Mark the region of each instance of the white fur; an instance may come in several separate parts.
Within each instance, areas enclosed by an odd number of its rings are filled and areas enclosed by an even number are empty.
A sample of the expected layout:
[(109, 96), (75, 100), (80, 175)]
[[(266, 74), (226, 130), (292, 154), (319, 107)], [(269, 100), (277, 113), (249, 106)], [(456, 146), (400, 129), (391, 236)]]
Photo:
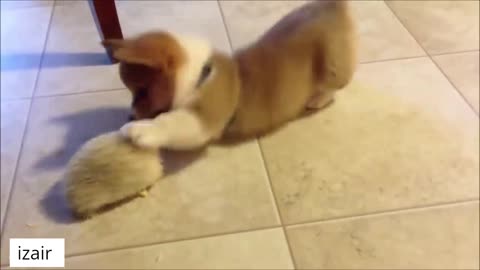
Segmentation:
[(122, 127), (121, 131), (123, 135), (131, 139), (133, 143), (140, 147), (157, 149), (162, 148), (176, 150), (187, 150), (203, 146), (212, 139), (213, 135), (209, 133), (199, 118), (193, 111), (186, 109), (177, 109), (167, 113), (161, 114), (152, 120), (145, 120), (135, 121), (127, 124)]
[(175, 94), (173, 100), (173, 107), (174, 109), (187, 106), (196, 99), (197, 95), (195, 87), (197, 83), (204, 65), (211, 56), (213, 51), (212, 47), (208, 41), (203, 39), (180, 35), (173, 34), (174, 38), (178, 41), (180, 45), (184, 50), (188, 60), (179, 68), (176, 79)]

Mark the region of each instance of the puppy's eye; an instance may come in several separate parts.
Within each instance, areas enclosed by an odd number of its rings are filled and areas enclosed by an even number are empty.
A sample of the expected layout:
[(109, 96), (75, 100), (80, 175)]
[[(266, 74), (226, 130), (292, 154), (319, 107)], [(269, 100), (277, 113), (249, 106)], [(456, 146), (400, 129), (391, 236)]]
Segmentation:
[(212, 71), (213, 70), (212, 63), (208, 62), (210, 63), (205, 64), (202, 69), (199, 80), (198, 79), (197, 87), (199, 86), (208, 78)]
[(146, 88), (140, 88), (135, 91), (135, 95), (133, 101), (134, 104), (141, 100), (146, 99), (148, 96), (148, 89)]
[(202, 69), (202, 77), (206, 77), (211, 73), (212, 69), (212, 65), (213, 64), (209, 63), (205, 65), (204, 66)]
[(137, 96), (141, 98), (143, 98), (147, 97), (148, 93), (148, 89), (146, 88), (139, 88), (136, 93)]

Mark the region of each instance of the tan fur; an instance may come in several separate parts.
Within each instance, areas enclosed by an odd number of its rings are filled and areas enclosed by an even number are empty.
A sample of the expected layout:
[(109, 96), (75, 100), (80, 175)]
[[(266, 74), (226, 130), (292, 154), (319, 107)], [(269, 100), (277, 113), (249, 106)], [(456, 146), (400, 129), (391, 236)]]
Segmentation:
[[(321, 108), (333, 100), (333, 92), (346, 86), (350, 81), (354, 73), (356, 62), (353, 22), (346, 1), (317, 1), (308, 4), (290, 13), (282, 19), (254, 44), (237, 52), (230, 58), (217, 53), (213, 53), (214, 69), (218, 72), (212, 74), (209, 82), (196, 89), (199, 97), (194, 104), (159, 115), (152, 120), (145, 120), (128, 123), (121, 132), (139, 146), (155, 148), (188, 149), (201, 146), (219, 136), (247, 137), (262, 134), (295, 118), (307, 108)], [(157, 107), (143, 108), (150, 116), (158, 111)], [(166, 50), (160, 44), (157, 50)]]
[(157, 151), (145, 149), (141, 149), (131, 144), (117, 132), (111, 132), (94, 138), (89, 141), (73, 156), (68, 165), (66, 174), (67, 188), (67, 198), (70, 206), (76, 215), (80, 217), (87, 217), (92, 215), (107, 206), (133, 196), (149, 187), (162, 177), (163, 173), (163, 169), (159, 155)]
[(230, 135), (239, 136), (253, 136), (267, 131), (295, 118), (302, 112), (309, 101), (319, 95), (332, 95), (326, 93), (344, 88), (350, 81), (354, 73), (356, 60), (353, 26), (346, 2), (337, 1), (331, 2), (320, 1), (308, 4), (289, 14), (282, 19), (257, 42), (235, 54), (235, 59), (239, 66), (242, 87), (239, 106), (237, 106), (236, 118), (228, 131)]

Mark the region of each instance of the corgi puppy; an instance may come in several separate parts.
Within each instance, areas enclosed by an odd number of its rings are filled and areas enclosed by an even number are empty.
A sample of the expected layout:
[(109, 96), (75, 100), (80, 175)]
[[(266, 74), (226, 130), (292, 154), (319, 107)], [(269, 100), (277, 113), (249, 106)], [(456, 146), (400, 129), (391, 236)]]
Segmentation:
[(149, 33), (130, 40), (108, 40), (103, 44), (113, 50), (114, 55), (120, 62), (120, 74), (124, 82), (133, 94), (133, 109), (135, 117), (141, 120), (131, 122), (122, 127), (121, 132), (139, 146), (150, 148), (164, 148), (178, 150), (200, 147), (213, 140), (223, 137), (248, 137), (260, 135), (293, 120), (307, 109), (321, 109), (333, 100), (334, 92), (345, 87), (353, 77), (356, 65), (355, 35), (353, 21), (346, 1), (316, 1), (305, 5), (286, 15), (257, 41), (229, 56), (216, 51), (204, 40), (185, 37), (166, 32)]

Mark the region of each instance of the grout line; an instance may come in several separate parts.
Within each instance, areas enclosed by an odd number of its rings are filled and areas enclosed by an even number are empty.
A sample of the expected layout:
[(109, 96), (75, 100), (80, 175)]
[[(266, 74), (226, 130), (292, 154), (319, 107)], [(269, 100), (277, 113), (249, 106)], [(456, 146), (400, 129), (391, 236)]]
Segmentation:
[(256, 139), (257, 145), (258, 145), (261, 156), (263, 163), (264, 169), (267, 175), (269, 188), (274, 202), (276, 211), (281, 224), (284, 235), (288, 248), (289, 252), (294, 268), (294, 269), (298, 269), (297, 264), (293, 255), (293, 251), (286, 230), (283, 219), (280, 212), (279, 207), (278, 199), (273, 189), (272, 178), (268, 169), (268, 167), (265, 158), (264, 152), (262, 148), (258, 139)]
[(449, 55), (456, 54), (461, 54), (468, 53), (479, 52), (479, 49), (474, 49), (470, 50), (467, 50), (455, 51), (439, 53), (431, 54), (430, 55), (434, 57), (437, 56)]
[(235, 52), (234, 51), (233, 44), (226, 21), (226, 20), (222, 6), (220, 2), (220, 0), (217, 0), (217, 3), (221, 16), (225, 31), (226, 31), (227, 38), (230, 46), (231, 53)]
[(471, 198), (469, 199), (459, 200), (451, 202), (437, 203), (430, 204), (419, 206), (407, 207), (373, 212), (357, 215), (349, 215), (323, 219), (294, 223), (285, 226), (289, 229), (311, 225), (349, 221), (361, 219), (380, 217), (384, 216), (397, 215), (407, 213), (423, 211), (434, 209), (439, 209), (443, 208), (469, 204), (479, 202), (479, 198)]
[(69, 255), (66, 255), (65, 258), (69, 258), (85, 256), (96, 254), (126, 250), (130, 249), (145, 248), (160, 245), (181, 242), (199, 240), (209, 238), (245, 233), (282, 228), (294, 229), (298, 227), (328, 223), (349, 221), (353, 220), (370, 218), (416, 212), (425, 211), (433, 209), (439, 209), (448, 207), (452, 207), (471, 204), (480, 202), (478, 198), (473, 199), (468, 199), (459, 201), (428, 205), (429, 206), (421, 206), (395, 210), (388, 210), (380, 212), (344, 217), (338, 217), (330, 219), (309, 221), (285, 226), (281, 226), (277, 225), (261, 227), (253, 229), (247, 229), (243, 230), (209, 234), (193, 237), (189, 237), (157, 242), (153, 243), (128, 246), (117, 248), (112, 248), (87, 252), (74, 253)]
[(428, 58), (428, 56), (426, 55), (420, 55), (418, 56), (411, 56), (395, 58), (382, 59), (369, 61), (360, 61), (359, 64), (369, 64), (376, 63), (389, 62), (405, 60), (411, 59)]
[(34, 99), (50, 98), (67, 96), (71, 96), (87, 94), (103, 93), (108, 92), (112, 92), (126, 90), (125, 86), (121, 88), (104, 89), (96, 90), (89, 90), (78, 92), (66, 93), (52, 94), (38, 95), (33, 98)]
[(34, 98), (30, 97), (13, 97), (11, 98), (2, 98), (0, 101), (1, 103), (13, 101), (18, 101), (31, 100)]
[(284, 224), (282, 218), (279, 208), (278, 203), (278, 201), (275, 194), (273, 190), (273, 185), (272, 183), (270, 174), (265, 160), (265, 156), (261, 146), (258, 138), (256, 138), (255, 141), (259, 151), (260, 157), (264, 170), (266, 178), (268, 179), (267, 184), (270, 191), (270, 196), (271, 202), (275, 203), (274, 204), (274, 208), (276, 216), (277, 222), (279, 221), (281, 226)]
[(0, 243), (1, 243), (6, 230), (5, 225), (7, 221), (9, 212), (11, 208), (14, 190), (16, 186), (19, 167), (28, 130), (32, 109), (34, 101), (33, 98), (35, 95), (39, 79), (44, 57), (52, 24), (54, 14), (55, 10), (55, 5), (52, 5), (50, 13), (50, 17), (48, 22), (48, 26), (46, 32), (42, 52), (38, 66), (38, 70), (36, 75), (32, 93), (32, 98), (27, 111), (27, 117), (25, 125), (23, 132), (18, 156), (16, 162), (16, 166), (14, 172), (10, 189), (7, 196), (7, 205), (5, 209), (4, 218), (2, 225), (2, 231), (0, 237)]
[[(273, 189), (271, 177), (266, 163), (264, 154), (259, 141), (257, 137), (256, 142), (258, 147), (266, 176), (268, 180), (267, 183), (269, 187), (271, 199), (272, 199), (274, 204), (275, 212), (277, 216), (277, 221), (280, 221), (281, 227), (283, 232), (292, 264), (293, 264), (294, 269), (297, 269), (297, 266), (288, 237), (281, 214), (279, 208), (278, 204), (278, 200)], [(219, 0), (217, 0), (217, 4), (222, 18), (223, 23), (227, 36), (231, 51), (233, 54), (234, 50), (233, 45), (226, 21), (224, 13), (221, 4)]]
[[(377, 63), (393, 61), (405, 60), (412, 59), (425, 58), (429, 58), (430, 55), (426, 54), (425, 55), (413, 56), (402, 57), (396, 58), (389, 58), (376, 60), (366, 61), (360, 61), (359, 64), (366, 64)], [(431, 54), (432, 57), (450, 55), (461, 54), (468, 53), (479, 52), (479, 50), (468, 50), (466, 51), (458, 51), (443, 53), (432, 55)]]
[(478, 118), (479, 114), (475, 109), (472, 104), (471, 104), (463, 93), (452, 81), (447, 75), (437, 62), (430, 56), (430, 59), (437, 68), (443, 75), (447, 80), (454, 88), (460, 97), (466, 102), (468, 106), (477, 116)]
[[(430, 54), (416, 37), (408, 28), (403, 22), (394, 10), (394, 9), (390, 7), (391, 6), (386, 3), (385, 2), (386, 5), (397, 20), (412, 37), (422, 49), (426, 54), (430, 60), (437, 68), (440, 71), (450, 84), (456, 91), (456, 92), (478, 118), (479, 114), (466, 98), (463, 94), (455, 85), (441, 68), (433, 59), (431, 54)], [(437, 54), (432, 56), (442, 55), (447, 55), (445, 54)]]
[(70, 254), (65, 256), (65, 258), (69, 258), (76, 257), (91, 255), (100, 253), (113, 252), (132, 249), (145, 248), (159, 245), (176, 243), (181, 242), (191, 241), (217, 237), (232, 235), (244, 233), (248, 233), (257, 231), (277, 229), (282, 226), (276, 225), (270, 226), (260, 227), (253, 229), (247, 229), (236, 231), (230, 231), (218, 233), (215, 233), (191, 237), (182, 238), (145, 244), (140, 244), (128, 246), (117, 248), (109, 248), (95, 251), (91, 252), (82, 252)]
[(39, 95), (32, 97), (22, 97), (10, 98), (2, 99), (1, 102), (19, 101), (26, 100), (33, 100), (47, 98), (51, 98), (67, 96), (72, 96), (88, 94), (111, 92), (127, 90), (125, 87), (121, 87), (123, 88), (102, 89), (96, 90), (88, 90), (84, 91), (67, 93), (49, 94)]

